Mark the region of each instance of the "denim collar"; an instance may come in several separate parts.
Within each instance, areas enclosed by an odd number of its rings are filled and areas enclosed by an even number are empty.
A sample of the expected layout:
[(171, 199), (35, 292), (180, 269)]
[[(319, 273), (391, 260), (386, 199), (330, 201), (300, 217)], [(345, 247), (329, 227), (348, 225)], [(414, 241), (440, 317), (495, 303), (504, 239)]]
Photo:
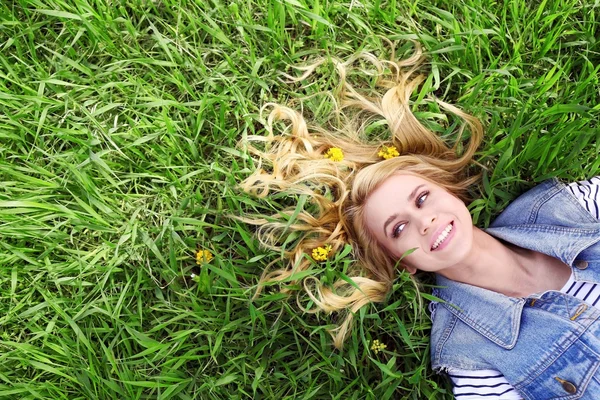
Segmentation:
[(446, 302), (446, 308), (453, 314), (469, 326), (498, 345), (508, 349), (512, 348), (516, 343), (520, 326), (521, 315), (525, 300), (506, 296), (502, 294), (475, 286), (454, 281), (437, 274), (436, 283), (439, 287), (434, 290), (434, 295)]
[[(485, 231), (495, 237), (521, 247), (537, 251), (556, 257), (572, 267), (576, 280), (586, 280), (598, 281), (599, 271), (573, 269), (572, 264), (581, 252), (600, 241), (600, 223), (588, 213), (566, 189), (565, 185), (556, 180), (545, 182), (519, 198)], [(512, 298), (496, 292), (451, 280), (440, 275), (436, 275), (437, 287), (433, 293), (445, 302), (446, 308), (462, 321), (490, 340), (506, 349), (511, 349), (517, 342), (522, 312), (525, 302), (524, 298)], [(544, 204), (547, 215), (537, 215)]]

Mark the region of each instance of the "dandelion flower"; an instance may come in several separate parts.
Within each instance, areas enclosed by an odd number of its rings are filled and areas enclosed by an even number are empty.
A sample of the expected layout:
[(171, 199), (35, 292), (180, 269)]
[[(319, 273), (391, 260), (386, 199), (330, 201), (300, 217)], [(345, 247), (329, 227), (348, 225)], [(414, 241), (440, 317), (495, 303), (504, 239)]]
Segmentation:
[(312, 250), (312, 258), (316, 261), (323, 261), (327, 260), (327, 258), (332, 249), (332, 245), (324, 245), (326, 246), (321, 246), (316, 248)]
[(372, 350), (377, 354), (380, 352), (378, 351), (382, 351), (387, 348), (387, 346), (379, 341), (380, 340), (374, 339), (371, 346), (371, 350)]
[(395, 146), (383, 146), (381, 150), (378, 152), (378, 156), (379, 156), (387, 160), (395, 157), (399, 156), (399, 152)]
[(341, 149), (336, 147), (333, 147), (328, 149), (324, 156), (332, 161), (337, 162), (341, 161), (344, 159), (344, 155), (342, 150)]
[(212, 253), (210, 251), (206, 250), (199, 250), (196, 255), (196, 260), (197, 264), (201, 264), (210, 262), (214, 257)]

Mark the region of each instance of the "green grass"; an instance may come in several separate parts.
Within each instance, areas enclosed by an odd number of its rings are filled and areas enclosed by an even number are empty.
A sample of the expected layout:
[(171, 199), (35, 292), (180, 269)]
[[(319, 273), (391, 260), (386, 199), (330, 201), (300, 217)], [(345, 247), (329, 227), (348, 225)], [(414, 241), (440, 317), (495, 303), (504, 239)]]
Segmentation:
[[(0, 398), (15, 399), (426, 399), (451, 399), (449, 384), (429, 370), (427, 337), (430, 324), (406, 275), (400, 276), (387, 303), (363, 309), (344, 352), (334, 351), (326, 329), (335, 323), (335, 316), (303, 315), (293, 300), (286, 302), (274, 287), (251, 303), (259, 272), (279, 255), (259, 248), (250, 228), (227, 217), (232, 214), (272, 213), (286, 198), (257, 201), (235, 188), (255, 165), (237, 144), (244, 135), (264, 132), (256, 113), (267, 100), (298, 105), (301, 97), (335, 89), (336, 76), (322, 76), (306, 89), (283, 83), (280, 76), (294, 65), (324, 54), (343, 57), (365, 49), (384, 55), (387, 47), (381, 36), (397, 42), (399, 49), (410, 49), (410, 40), (417, 40), (428, 54), (430, 77), (421, 92), (456, 104), (484, 121), (487, 137), (477, 160), (488, 168), (471, 209), (478, 224), (486, 225), (509, 201), (532, 185), (554, 175), (571, 181), (600, 174), (599, 141), (600, 2), (596, 1), (418, 1), (237, 0), (227, 1), (59, 0), (8, 0), (0, 4)], [(319, 121), (332, 108), (324, 96), (307, 99), (305, 109)], [(203, 248), (211, 250), (216, 258), (204, 266), (195, 265), (194, 252)], [(380, 339), (388, 348), (376, 355), (368, 349), (372, 340)], [(352, 261), (349, 255), (329, 265), (338, 270)]]

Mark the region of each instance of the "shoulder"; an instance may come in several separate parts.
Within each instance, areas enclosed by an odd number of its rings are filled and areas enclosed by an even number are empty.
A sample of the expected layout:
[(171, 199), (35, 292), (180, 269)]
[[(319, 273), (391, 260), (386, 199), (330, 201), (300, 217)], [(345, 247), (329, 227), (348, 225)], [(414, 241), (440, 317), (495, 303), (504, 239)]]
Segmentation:
[(498, 227), (512, 225), (542, 224), (555, 225), (560, 225), (584, 222), (596, 222), (596, 220), (582, 205), (574, 194), (572, 187), (565, 184), (555, 178), (543, 182), (524, 193), (514, 200), (493, 222), (490, 227)]

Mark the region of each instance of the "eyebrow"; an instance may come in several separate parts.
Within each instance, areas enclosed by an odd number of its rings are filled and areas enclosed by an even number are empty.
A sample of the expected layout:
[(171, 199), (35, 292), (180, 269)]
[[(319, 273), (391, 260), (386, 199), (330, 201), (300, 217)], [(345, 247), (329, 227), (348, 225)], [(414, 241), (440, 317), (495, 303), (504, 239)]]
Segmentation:
[[(387, 236), (387, 226), (392, 222), (398, 217), (398, 214), (393, 214), (388, 218), (384, 224), (383, 229), (384, 236)], [(416, 196), (418, 191), (424, 186), (426, 185), (422, 184), (415, 187), (415, 188), (410, 194), (407, 199), (408, 203), (409, 202)]]
[(418, 185), (411, 193), (407, 199), (408, 202), (410, 202), (416, 195), (419, 189), (425, 186), (424, 184), (420, 184), (422, 185)]
[(388, 218), (384, 224), (383, 230), (384, 232), (384, 236), (388, 236), (386, 232), (387, 230), (387, 226), (392, 222), (398, 217), (398, 214), (394, 214)]

